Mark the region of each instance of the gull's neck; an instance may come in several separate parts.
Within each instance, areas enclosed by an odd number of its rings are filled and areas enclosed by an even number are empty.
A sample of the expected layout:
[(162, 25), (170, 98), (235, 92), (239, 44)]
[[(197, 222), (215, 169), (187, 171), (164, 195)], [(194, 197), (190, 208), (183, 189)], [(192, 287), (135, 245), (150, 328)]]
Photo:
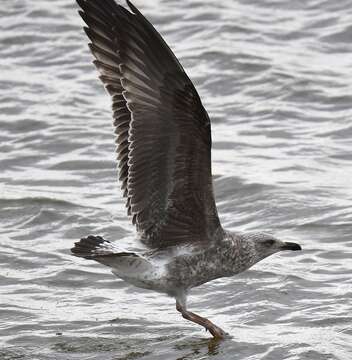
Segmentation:
[(233, 268), (236, 269), (236, 273), (242, 272), (248, 269), (254, 265), (268, 256), (268, 255), (261, 254), (256, 251), (254, 240), (252, 237), (242, 233), (227, 233), (227, 237), (232, 240), (232, 252)]

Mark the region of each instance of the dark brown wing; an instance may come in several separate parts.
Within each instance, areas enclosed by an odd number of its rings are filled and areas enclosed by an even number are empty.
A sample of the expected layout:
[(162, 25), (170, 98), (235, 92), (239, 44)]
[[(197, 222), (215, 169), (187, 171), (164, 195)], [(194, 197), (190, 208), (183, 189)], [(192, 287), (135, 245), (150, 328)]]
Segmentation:
[(128, 212), (132, 215), (143, 242), (151, 247), (162, 247), (190, 241), (209, 241), (222, 234), (213, 194), (211, 170), (211, 143), (210, 120), (193, 85), (175, 56), (154, 28), (143, 16), (134, 5), (127, 1), (132, 13), (111, 0), (77, 0), (83, 10), (80, 14), (88, 27), (84, 29), (91, 41), (90, 48), (96, 59), (94, 63), (101, 73), (100, 77), (112, 98), (120, 178), (127, 202)]

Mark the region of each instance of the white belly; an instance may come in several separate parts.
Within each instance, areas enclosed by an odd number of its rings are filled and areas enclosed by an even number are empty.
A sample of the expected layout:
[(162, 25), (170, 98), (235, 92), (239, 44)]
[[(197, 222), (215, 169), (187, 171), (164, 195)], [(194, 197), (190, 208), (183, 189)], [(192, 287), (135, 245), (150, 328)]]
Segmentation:
[(137, 287), (166, 293), (170, 293), (169, 285), (167, 281), (167, 276), (166, 268), (164, 264), (158, 265), (154, 265), (149, 261), (143, 258), (134, 258), (133, 261), (129, 261), (123, 262), (120, 261), (112, 266), (112, 273), (116, 276), (129, 283)]

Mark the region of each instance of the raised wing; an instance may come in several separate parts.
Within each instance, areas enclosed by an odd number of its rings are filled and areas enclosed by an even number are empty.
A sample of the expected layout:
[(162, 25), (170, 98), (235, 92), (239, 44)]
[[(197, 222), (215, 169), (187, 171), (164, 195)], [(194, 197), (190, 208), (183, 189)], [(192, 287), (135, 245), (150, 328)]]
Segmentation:
[(222, 232), (213, 195), (211, 169), (211, 141), (210, 120), (193, 85), (175, 56), (151, 24), (146, 20), (136, 7), (127, 1), (132, 13), (111, 0), (76, 0), (83, 10), (80, 14), (87, 25), (85, 30), (92, 43), (89, 46), (96, 59), (94, 63), (101, 74), (100, 78), (111, 95), (118, 156), (119, 175), (127, 202), (128, 213), (132, 216), (143, 242), (151, 247), (163, 247), (180, 243), (196, 241), (209, 241), (219, 237)]

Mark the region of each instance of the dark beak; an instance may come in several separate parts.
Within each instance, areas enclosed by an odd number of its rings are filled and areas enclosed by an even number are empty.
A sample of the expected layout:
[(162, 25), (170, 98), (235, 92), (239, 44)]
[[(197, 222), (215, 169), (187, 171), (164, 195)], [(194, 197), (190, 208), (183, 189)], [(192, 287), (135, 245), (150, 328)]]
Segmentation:
[(291, 250), (293, 251), (302, 250), (301, 246), (299, 244), (291, 242), (285, 242), (283, 246), (280, 248), (283, 250)]

